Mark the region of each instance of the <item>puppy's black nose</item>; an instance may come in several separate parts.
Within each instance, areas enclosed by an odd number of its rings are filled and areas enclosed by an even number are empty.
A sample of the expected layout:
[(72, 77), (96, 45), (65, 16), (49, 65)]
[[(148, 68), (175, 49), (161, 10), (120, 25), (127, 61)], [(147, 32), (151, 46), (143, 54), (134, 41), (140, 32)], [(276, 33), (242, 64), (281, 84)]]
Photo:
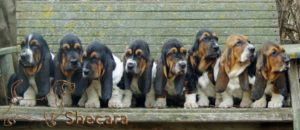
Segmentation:
[(20, 57), (23, 61), (24, 60), (26, 59), (28, 55), (24, 54), (21, 54)]
[(186, 65), (186, 63), (182, 62), (184, 63), (181, 63), (179, 64), (182, 69), (185, 69)]
[(213, 48), (215, 51), (219, 51), (219, 46), (213, 46)]
[(89, 69), (84, 68), (83, 70), (83, 74), (86, 75), (88, 75), (90, 71)]
[(254, 53), (255, 49), (254, 47), (249, 47), (251, 48), (248, 48), (251, 53)]
[(134, 68), (135, 64), (133, 63), (128, 63), (127, 66), (128, 69), (131, 70)]
[(78, 60), (76, 59), (71, 59), (70, 62), (72, 65), (77, 65)]
[(289, 58), (285, 58), (284, 60), (285, 64), (289, 64), (290, 61)]

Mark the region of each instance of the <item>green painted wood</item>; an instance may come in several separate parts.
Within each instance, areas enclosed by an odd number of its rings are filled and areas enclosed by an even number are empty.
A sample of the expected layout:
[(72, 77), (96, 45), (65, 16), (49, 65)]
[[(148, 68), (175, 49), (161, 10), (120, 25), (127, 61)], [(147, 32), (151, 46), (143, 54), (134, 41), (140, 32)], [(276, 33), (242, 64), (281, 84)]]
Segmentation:
[[(78, 111), (80, 115), (84, 116), (89, 115), (126, 115), (128, 118), (129, 122), (246, 122), (256, 122), (260, 121), (267, 122), (289, 122), (293, 120), (292, 111), (290, 108), (269, 109), (267, 108), (256, 109), (250, 108), (240, 108), (236, 109), (234, 108), (228, 109), (216, 108), (186, 109), (179, 108), (157, 109), (134, 108), (126, 109), (109, 109), (105, 108), (99, 109), (77, 108), (65, 108), (64, 111), (70, 111), (74, 112)], [(29, 118), (21, 118), (31, 116), (30, 121), (44, 121), (44, 112), (53, 113), (59, 113), (59, 108), (39, 107), (26, 107), (12, 106), (11, 111), (4, 115), (0, 116), (0, 120), (4, 119), (11, 116), (15, 116), (16, 121), (25, 121)], [(9, 106), (0, 106), (0, 111), (3, 112), (7, 110)], [(56, 121), (64, 121), (68, 119), (64, 116), (60, 116)]]
[(261, 20), (18, 20), (17, 22), (17, 26), (18, 28), (23, 27), (48, 27), (46, 28), (55, 27), (63, 27), (71, 29), (81, 27), (90, 27), (94, 28), (99, 27), (111, 28), (124, 27), (131, 27), (148, 28), (148, 27), (152, 28), (171, 27), (178, 28), (182, 27), (186, 28), (191, 27), (205, 28), (216, 27), (220, 27), (237, 28), (241, 27), (264, 28), (271, 28), (278, 27), (278, 22), (277, 18), (276, 20), (263, 19)]
[(52, 12), (79, 12), (83, 11), (96, 12), (110, 12), (114, 11), (118, 12), (123, 11), (136, 11), (147, 12), (147, 11), (151, 12), (155, 11), (159, 12), (168, 11), (221, 11), (250, 11), (259, 10), (276, 11), (276, 6), (275, 2), (271, 3), (218, 3), (214, 2), (210, 3), (202, 3), (200, 2), (196, 4), (194, 3), (184, 3), (186, 4), (178, 3), (170, 3), (166, 4), (153, 2), (154, 3), (127, 3), (127, 4), (115, 2), (116, 3), (107, 2), (109, 3), (95, 2), (91, 3), (81, 2), (75, 2), (77, 3), (72, 2), (68, 3), (54, 2), (34, 2), (26, 2), (17, 4), (17, 12), (33, 12), (37, 11)]
[(300, 100), (299, 102), (300, 97), (299, 92), (300, 94), (299, 81), (299, 76), (298, 72), (299, 66), (299, 62), (298, 62), (295, 60), (294, 59), (291, 63), (291, 66), (289, 70), (289, 78), (291, 93), (292, 104), (293, 116), (293, 122), (294, 130), (299, 130), (300, 128)]
[(278, 11), (244, 11), (246, 12), (240, 11), (242, 12), (51, 12), (53, 13), (47, 12), (18, 12), (16, 16), (19, 19), (45, 20), (59, 20), (61, 19), (66, 20), (70, 19), (75, 20), (90, 20), (94, 19), (101, 20), (109, 20), (132, 19), (137, 19), (141, 20), (150, 19), (164, 20), (168, 19), (173, 20), (190, 19), (213, 20), (220, 20), (229, 19), (233, 20), (250, 19), (278, 19), (277, 12)]
[[(272, 3), (275, 1), (273, 0), (250, 0), (252, 1), (246, 0), (207, 0), (203, 1), (195, 0), (86, 0), (89, 2), (98, 2), (109, 3), (107, 2), (114, 3), (116, 2), (121, 3), (133, 3), (131, 2), (138, 3), (140, 2), (145, 3), (149, 3), (153, 2), (158, 3), (170, 3), (168, 2), (175, 3), (187, 3), (191, 2), (195, 3), (209, 3), (213, 2), (216, 3), (220, 2), (229, 3), (254, 3), (252, 2), (259, 3)], [(59, 0), (60, 3), (76, 2), (80, 2), (80, 0)], [(23, 3), (28, 2), (36, 1), (41, 2), (41, 0), (19, 0), (23, 2)]]
[[(199, 28), (107, 28), (74, 28), (71, 32), (80, 36), (189, 36), (196, 35), (196, 34), (199, 30)], [(279, 28), (259, 28), (255, 29), (251, 28), (230, 28), (232, 29), (226, 28), (208, 28), (213, 31), (219, 36), (227, 36), (231, 34), (241, 34), (253, 36), (278, 36), (279, 32)], [(28, 34), (32, 32), (37, 32), (41, 34), (43, 34), (43, 36), (61, 36), (70, 33), (70, 29), (66, 28), (18, 28), (18, 35), (24, 35)]]
[(291, 59), (299, 59), (300, 57), (300, 48), (299, 44), (290, 44), (288, 45), (283, 45), (284, 49), (285, 47), (286, 52), (289, 56)]
[(18, 51), (18, 48), (14, 46), (10, 47), (0, 48), (0, 56), (6, 55), (9, 54), (14, 53)]
[[(168, 39), (172, 37), (174, 37), (181, 41), (184, 45), (191, 45), (193, 44), (195, 39), (195, 35), (187, 36), (108, 36), (96, 35), (94, 36), (80, 36), (80, 38), (84, 44), (87, 44), (95, 40), (98, 40), (104, 43), (105, 44), (121, 44), (126, 45), (133, 41), (137, 39), (143, 39), (151, 45), (161, 45)], [(271, 41), (278, 42), (279, 40), (279, 36), (249, 36), (249, 39), (252, 43), (257, 44), (267, 41)], [(59, 36), (44, 36), (44, 37), (48, 43), (49, 44), (59, 45), (59, 42), (63, 35)], [(227, 38), (227, 36), (219, 36), (219, 43), (222, 44), (224, 43)], [(21, 43), (22, 40), (24, 40), (24, 35), (20, 36), (20, 34), (17, 39), (18, 43)]]

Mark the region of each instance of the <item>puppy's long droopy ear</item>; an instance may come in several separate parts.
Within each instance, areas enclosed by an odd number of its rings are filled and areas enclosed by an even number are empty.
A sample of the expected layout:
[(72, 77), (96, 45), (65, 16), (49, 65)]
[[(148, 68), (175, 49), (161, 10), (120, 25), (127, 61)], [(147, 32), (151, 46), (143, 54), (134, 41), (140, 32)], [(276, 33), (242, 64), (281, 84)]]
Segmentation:
[(157, 69), (154, 85), (155, 91), (155, 95), (158, 96), (162, 96), (164, 91), (164, 88), (166, 84), (167, 80), (165, 76), (163, 70), (164, 72), (163, 67), (164, 65), (160, 62), (159, 64), (158, 62)]
[(242, 72), (239, 76), (239, 83), (243, 91), (247, 91), (250, 90), (248, 75), (248, 68), (247, 68), (243, 71), (245, 72)]
[(103, 101), (106, 101), (111, 98), (112, 94), (113, 80), (112, 76), (113, 77), (112, 73), (114, 69), (116, 66), (116, 64), (112, 57), (111, 55), (111, 57), (107, 56), (106, 58), (105, 71), (103, 75), (100, 80), (101, 81), (101, 85), (102, 91), (101, 90), (102, 97), (101, 97)]
[(253, 86), (252, 95), (252, 99), (256, 100), (260, 99), (263, 95), (267, 84), (267, 80), (264, 78), (262, 73), (264, 73), (265, 69), (266, 61), (266, 57), (263, 53), (263, 48), (259, 50), (258, 53), (256, 68), (256, 77), (255, 82)]
[(86, 78), (82, 78), (82, 71), (83, 70), (79, 69), (75, 72), (74, 73), (72, 77), (72, 82), (75, 83), (75, 87), (76, 86), (74, 91), (73, 94), (77, 96), (82, 96), (82, 95), (85, 91), (88, 86), (88, 80)]
[(138, 86), (143, 95), (147, 94), (149, 91), (151, 86), (152, 76), (152, 72), (153, 60), (149, 60), (151, 61), (148, 61), (146, 69), (139, 79), (138, 84)]
[(38, 90), (38, 92), (37, 96), (42, 97), (46, 96), (49, 93), (50, 89), (50, 72), (51, 74), (50, 70), (51, 66), (50, 68), (51, 59), (52, 61), (51, 55), (49, 51), (49, 49), (47, 53), (46, 51), (44, 54), (44, 58), (41, 64), (42, 64), (42, 66), (39, 72), (36, 74), (35, 79)]
[(229, 78), (226, 72), (225, 67), (226, 67), (226, 65), (229, 70), (228, 66), (230, 65), (229, 61), (230, 62), (231, 49), (230, 48), (226, 48), (224, 52), (223, 51), (223, 55), (220, 58), (219, 70), (217, 75), (216, 82), (216, 91), (220, 93), (225, 91), (227, 87), (229, 80)]
[(176, 91), (176, 95), (181, 95), (181, 94), (183, 91), (184, 86), (183, 88), (184, 85), (185, 75), (181, 75), (177, 76), (174, 80), (174, 83)]
[(216, 83), (216, 91), (220, 93), (225, 91), (227, 87), (229, 80), (229, 78), (225, 70), (225, 66), (224, 65), (220, 65), (219, 71), (217, 76)]
[(277, 80), (274, 81), (274, 92), (282, 95), (286, 97), (287, 97), (288, 91), (288, 76), (287, 72), (282, 72), (284, 73), (281, 73), (277, 79)]
[(267, 84), (267, 81), (263, 76), (261, 72), (257, 71), (256, 73), (256, 77), (255, 82), (253, 86), (252, 94), (251, 98), (252, 96), (252, 99), (256, 100), (260, 99), (263, 95)]

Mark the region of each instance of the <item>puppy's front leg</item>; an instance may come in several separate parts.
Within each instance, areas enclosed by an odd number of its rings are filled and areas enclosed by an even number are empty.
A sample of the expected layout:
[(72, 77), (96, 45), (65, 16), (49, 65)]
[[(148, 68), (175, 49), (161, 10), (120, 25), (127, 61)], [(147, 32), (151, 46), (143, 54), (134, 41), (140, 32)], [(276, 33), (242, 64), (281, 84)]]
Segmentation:
[(78, 102), (78, 106), (83, 107), (85, 106), (85, 103), (87, 99), (87, 94), (85, 91)]
[(24, 97), (21, 101), (20, 99), (19, 105), (21, 106), (32, 107), (36, 105), (36, 94), (34, 90), (30, 85), (27, 90), (25, 92), (23, 97)]
[(156, 106), (158, 108), (166, 108), (167, 103), (166, 102), (166, 97), (163, 96), (156, 99), (155, 107)]
[(284, 98), (281, 94), (279, 94), (272, 92), (272, 96), (270, 101), (268, 103), (268, 108), (278, 108), (282, 107)]
[(185, 94), (185, 99), (184, 108), (197, 108), (198, 106), (196, 102), (196, 93), (193, 93), (189, 94)]
[(100, 104), (99, 95), (97, 91), (98, 90), (93, 89), (95, 88), (91, 86), (86, 89), (87, 97), (87, 102), (85, 103), (85, 107), (88, 108), (100, 108)]
[(233, 107), (234, 102), (233, 101), (233, 96), (227, 93), (229, 92), (225, 91), (222, 93), (221, 94), (222, 98), (222, 102), (218, 105), (220, 106), (218, 107), (225, 108)]
[(252, 103), (251, 107), (254, 108), (265, 108), (267, 104), (266, 97), (265, 93), (260, 99), (255, 101), (255, 102)]
[(209, 105), (209, 100), (207, 95), (203, 92), (202, 88), (198, 87), (198, 97), (199, 99), (197, 103), (199, 106), (200, 107), (208, 107)]
[(244, 107), (250, 107), (252, 103), (251, 96), (251, 90), (247, 91), (243, 91), (242, 102), (241, 100), (240, 107), (246, 108)]
[(145, 107), (149, 108), (154, 107), (155, 107), (155, 95), (153, 86), (151, 86), (151, 88), (149, 92), (147, 93), (145, 103)]
[(108, 103), (108, 107), (113, 108), (121, 108), (123, 107), (122, 100), (124, 92), (124, 91), (119, 88), (120, 87), (114, 86), (113, 85), (112, 95)]
[(131, 90), (124, 90), (124, 99), (123, 97), (122, 102), (123, 106), (121, 107), (130, 107), (131, 105), (132, 98), (132, 94)]

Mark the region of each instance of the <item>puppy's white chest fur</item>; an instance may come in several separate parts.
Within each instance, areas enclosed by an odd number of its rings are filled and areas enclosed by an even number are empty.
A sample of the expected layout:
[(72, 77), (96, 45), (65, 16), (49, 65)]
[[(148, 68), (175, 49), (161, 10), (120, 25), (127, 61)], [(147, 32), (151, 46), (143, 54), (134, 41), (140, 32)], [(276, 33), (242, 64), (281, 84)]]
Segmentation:
[(199, 85), (204, 89), (207, 88), (210, 83), (211, 83), (208, 77), (208, 73), (206, 72), (205, 72), (202, 74), (203, 75), (199, 77), (198, 80)]
[(228, 88), (233, 91), (234, 90), (239, 89), (240, 88), (239, 79), (238, 77), (233, 77), (235, 78), (230, 78), (229, 82), (228, 83)]
[(29, 82), (29, 87), (32, 87), (36, 95), (38, 92), (37, 86), (35, 81), (35, 77), (30, 77), (28, 78)]
[(100, 98), (101, 94), (101, 84), (99, 80), (93, 80), (90, 85), (89, 88), (92, 89), (97, 92), (97, 93)]
[(268, 81), (267, 84), (266, 88), (264, 93), (268, 95), (271, 95), (273, 91), (273, 83), (272, 85), (270, 81)]
[(140, 90), (139, 89), (138, 82), (138, 78), (133, 78), (131, 82), (130, 89), (131, 90), (133, 94), (141, 94)]

